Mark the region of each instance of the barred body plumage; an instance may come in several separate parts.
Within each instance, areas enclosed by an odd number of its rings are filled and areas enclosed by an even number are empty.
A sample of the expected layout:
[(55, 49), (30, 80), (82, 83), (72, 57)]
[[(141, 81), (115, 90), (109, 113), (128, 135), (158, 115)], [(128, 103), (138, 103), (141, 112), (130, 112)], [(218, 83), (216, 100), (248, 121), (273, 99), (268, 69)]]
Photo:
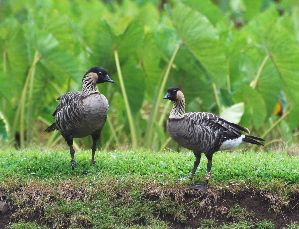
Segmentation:
[(50, 126), (44, 131), (50, 132), (56, 129), (60, 131), (63, 136), (70, 147), (70, 152), (73, 162), (75, 162), (74, 157), (73, 138), (80, 138), (91, 135), (93, 140), (92, 151), (92, 157), (91, 164), (95, 163), (94, 157), (97, 141), (100, 136), (101, 131), (106, 121), (109, 105), (106, 97), (99, 92), (96, 86), (96, 84), (107, 82), (113, 82), (108, 75), (107, 70), (97, 67), (93, 67), (85, 74), (82, 80), (82, 91), (73, 92), (69, 92), (57, 98), (58, 101), (60, 101), (52, 115), (55, 117), (56, 122)]
[[(180, 145), (188, 149), (193, 151), (196, 158), (193, 169), (190, 175), (190, 179), (192, 179), (200, 162), (201, 154), (204, 153), (208, 160), (206, 177), (210, 178), (210, 172), (212, 165), (212, 157), (215, 151), (233, 149), (243, 142), (247, 142), (252, 144), (263, 145), (258, 141), (264, 141), (264, 139), (253, 136), (243, 134), (242, 132), (250, 133), (248, 129), (239, 125), (227, 121), (216, 115), (205, 112), (195, 112), (185, 113), (185, 101), (184, 96), (180, 88), (173, 87), (168, 89), (168, 91), (164, 99), (168, 99), (174, 101), (174, 105), (171, 111), (167, 125), (168, 132), (172, 139), (176, 141)], [(208, 183), (208, 179), (202, 184), (195, 187), (205, 193), (206, 187)]]

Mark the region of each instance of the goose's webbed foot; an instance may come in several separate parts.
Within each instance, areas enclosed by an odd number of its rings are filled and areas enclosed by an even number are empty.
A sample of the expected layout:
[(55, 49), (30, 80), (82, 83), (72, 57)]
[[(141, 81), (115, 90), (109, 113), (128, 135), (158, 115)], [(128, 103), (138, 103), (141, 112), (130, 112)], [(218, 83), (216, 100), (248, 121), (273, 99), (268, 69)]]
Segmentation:
[(92, 159), (91, 158), (90, 165), (94, 165), (96, 162), (96, 160)]
[(205, 181), (202, 183), (197, 183), (192, 187), (191, 188), (191, 189), (198, 190), (202, 192), (203, 195), (207, 190), (208, 183), (211, 177), (211, 172), (207, 172), (205, 176)]
[(73, 159), (70, 161), (72, 169), (74, 170), (77, 166), (77, 162)]
[(197, 183), (192, 187), (190, 188), (192, 189), (201, 191), (203, 195), (205, 192), (206, 192), (208, 183), (208, 180), (206, 180), (202, 183)]

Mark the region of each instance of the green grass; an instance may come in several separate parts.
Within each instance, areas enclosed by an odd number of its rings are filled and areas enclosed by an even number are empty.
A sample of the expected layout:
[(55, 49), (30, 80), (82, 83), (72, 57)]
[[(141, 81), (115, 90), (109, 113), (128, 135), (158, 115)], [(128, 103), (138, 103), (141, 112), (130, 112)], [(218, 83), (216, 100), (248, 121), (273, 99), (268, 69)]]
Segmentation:
[[(44, 179), (78, 176), (82, 175), (82, 172), (98, 176), (104, 175), (107, 176), (123, 177), (135, 175), (147, 176), (152, 177), (160, 181), (172, 179), (178, 179), (188, 175), (192, 168), (195, 157), (192, 152), (172, 152), (168, 151), (162, 152), (134, 151), (99, 152), (96, 156), (97, 163), (93, 166), (89, 165), (91, 151), (82, 151), (75, 154), (78, 165), (76, 169), (72, 170), (70, 166), (70, 157), (67, 150), (54, 151), (36, 150), (26, 150), (22, 151), (10, 150), (0, 151), (0, 177), (5, 180), (7, 176), (11, 176), (24, 179), (30, 179), (36, 177)], [(226, 181), (231, 180), (259, 180), (268, 181), (272, 179), (280, 179), (291, 184), (299, 183), (299, 160), (297, 156), (292, 156), (270, 152), (266, 153), (246, 152), (219, 152), (214, 155), (212, 171), (214, 180)], [(195, 179), (199, 179), (205, 174), (207, 159), (203, 156), (197, 171)]]
[[(222, 152), (215, 154), (213, 162), (213, 175), (207, 195), (203, 197), (198, 191), (188, 190), (193, 183), (189, 181), (178, 181), (183, 177), (187, 177), (193, 165), (194, 157), (191, 152), (171, 152), (125, 151), (103, 152), (97, 153), (96, 157), (97, 163), (93, 166), (89, 165), (91, 151), (81, 151), (75, 154), (78, 165), (74, 171), (70, 166), (70, 158), (67, 150), (40, 150), (36, 149), (19, 151), (9, 149), (0, 151), (0, 193), (5, 192), (8, 201), (13, 203), (14, 211), (11, 217), (10, 228), (155, 228), (167, 228), (171, 225), (180, 225), (187, 228), (196, 225), (200, 228), (274, 228), (274, 223), (269, 219), (256, 219), (253, 210), (236, 204), (226, 206), (227, 211), (219, 208), (217, 200), (230, 199), (227, 193), (237, 193), (250, 190), (254, 190), (251, 195), (269, 203), (269, 210), (271, 214), (278, 213), (293, 203), (292, 198), (299, 193), (299, 161), (298, 156), (290, 156), (284, 153)], [(205, 171), (207, 160), (203, 157), (194, 182), (200, 182)], [(217, 214), (229, 220), (220, 226), (217, 222)], [(299, 222), (289, 221), (289, 228), (295, 228)], [(210, 216), (204, 217), (202, 212), (210, 212)]]

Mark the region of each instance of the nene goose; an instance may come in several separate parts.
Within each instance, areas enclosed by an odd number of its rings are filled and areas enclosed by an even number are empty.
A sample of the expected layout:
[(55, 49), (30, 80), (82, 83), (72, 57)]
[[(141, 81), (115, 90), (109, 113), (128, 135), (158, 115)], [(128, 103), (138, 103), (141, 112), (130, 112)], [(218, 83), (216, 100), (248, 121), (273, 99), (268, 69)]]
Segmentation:
[(77, 165), (74, 157), (75, 151), (73, 147), (73, 138), (82, 138), (91, 135), (93, 142), (91, 147), (92, 151), (91, 165), (95, 163), (94, 155), (95, 155), (97, 141), (100, 137), (101, 131), (106, 121), (108, 108), (109, 108), (108, 102), (105, 96), (98, 91), (96, 84), (107, 82), (115, 83), (110, 78), (106, 70), (99, 67), (93, 67), (88, 71), (86, 72), (82, 80), (82, 91), (70, 92), (60, 96), (57, 100), (60, 102), (51, 116), (54, 116), (56, 121), (44, 131), (49, 132), (56, 130), (59, 130), (70, 148), (70, 150), (72, 169)]
[(164, 99), (168, 99), (174, 102), (174, 105), (170, 113), (167, 125), (168, 132), (172, 139), (182, 146), (190, 150), (192, 150), (196, 158), (194, 165), (189, 177), (192, 180), (199, 164), (201, 157), (201, 153), (204, 153), (208, 160), (207, 167), (207, 171), (205, 175), (205, 181), (201, 184), (197, 184), (192, 188), (199, 190), (203, 193), (205, 193), (211, 175), (212, 159), (213, 155), (216, 151), (233, 149), (243, 142), (259, 145), (264, 145), (257, 141), (264, 141), (264, 139), (252, 136), (242, 134), (242, 131), (249, 133), (248, 129), (233, 123), (231, 123), (213, 114), (204, 112), (195, 112), (185, 113), (185, 100), (182, 91), (177, 87), (170, 87)]

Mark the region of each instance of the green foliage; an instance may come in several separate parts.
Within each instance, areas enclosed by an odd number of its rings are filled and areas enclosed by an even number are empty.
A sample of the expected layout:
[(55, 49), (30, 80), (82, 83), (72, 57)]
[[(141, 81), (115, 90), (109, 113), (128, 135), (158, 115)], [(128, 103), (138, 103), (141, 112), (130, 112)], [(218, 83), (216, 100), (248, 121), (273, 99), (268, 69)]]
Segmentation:
[[(16, 132), (20, 132), (20, 141), (21, 147), (48, 139), (47, 146), (53, 146), (62, 139), (54, 132), (50, 137), (41, 134), (47, 125), (53, 122), (52, 112), (57, 104), (55, 100), (58, 96), (69, 91), (80, 90), (82, 75), (92, 66), (101, 66), (107, 69), (116, 83), (112, 85), (99, 85), (99, 90), (106, 95), (110, 103), (109, 118), (102, 135), (102, 143), (106, 143), (105, 149), (127, 146), (151, 148), (157, 150), (165, 148), (170, 142), (164, 127), (171, 104), (161, 100), (168, 86), (178, 86), (182, 88), (186, 97), (188, 111), (206, 111), (233, 117), (231, 119), (253, 130), (255, 134), (270, 139), (297, 140), (288, 136), (297, 131), (299, 106), (299, 86), (298, 27), (299, 9), (295, 1), (231, 1), (184, 1), (172, 0), (161, 6), (162, 1), (78, 1), (18, 1), (1, 1), (0, 32), (0, 87), (1, 101), (0, 110), (10, 128), (6, 136), (12, 139)], [(280, 118), (272, 113), (278, 101), (283, 104), (283, 113)], [(79, 146), (89, 144), (87, 140), (76, 142)]]

